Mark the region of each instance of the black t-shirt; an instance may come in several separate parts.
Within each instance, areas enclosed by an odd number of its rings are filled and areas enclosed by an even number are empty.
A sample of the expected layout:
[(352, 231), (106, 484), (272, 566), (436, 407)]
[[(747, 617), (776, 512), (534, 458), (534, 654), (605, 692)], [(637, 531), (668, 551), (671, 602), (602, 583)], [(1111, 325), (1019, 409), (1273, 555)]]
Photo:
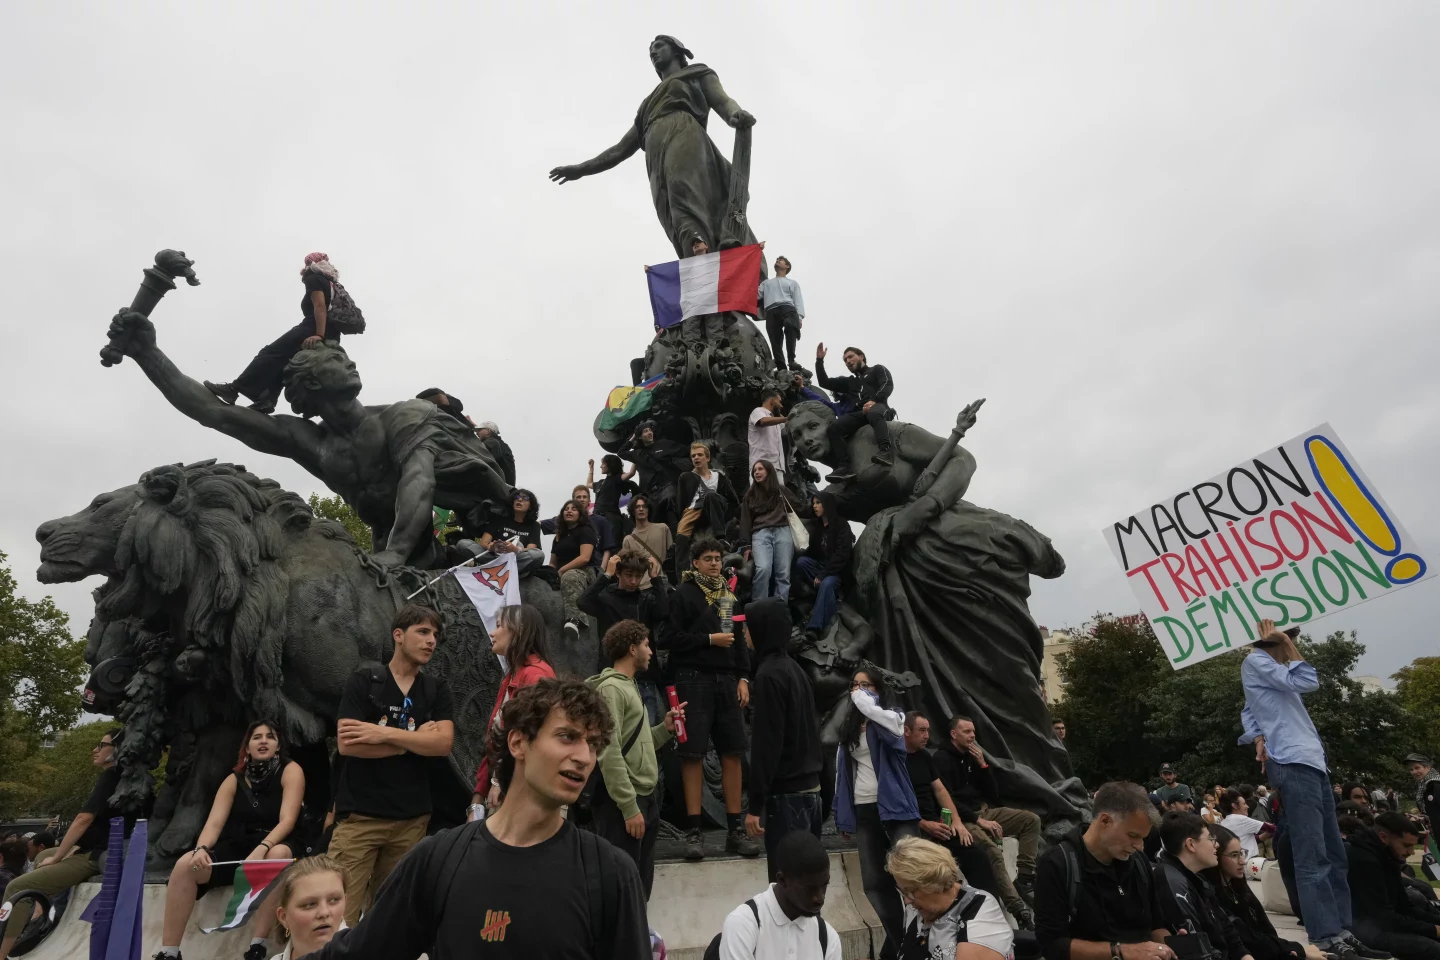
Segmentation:
[(533, 520), (527, 523), (515, 523), (512, 513), (508, 519), (494, 519), (484, 528), (484, 532), (488, 533), (496, 540), (510, 540), (515, 539), (522, 548), (531, 545), (538, 547), (542, 544), (540, 523)]
[(321, 291), (328, 311), (332, 298), (332, 287), (330, 281), (322, 275), (312, 270), (307, 269), (302, 278), (305, 290), (302, 300), (302, 312), (306, 319), (314, 320), (314, 308), (311, 296), (313, 291)]
[(583, 524), (555, 537), (552, 544), (552, 551), (557, 569), (569, 564), (579, 556), (583, 545), (588, 544), (596, 548), (592, 553), (592, 563), (597, 560), (600, 549), (597, 545), (597, 534), (594, 526), (590, 524)]
[(921, 819), (939, 823), (941, 819), (939, 804), (933, 788), (933, 783), (938, 778), (933, 759), (929, 752), (923, 748), (907, 755), (908, 772), (918, 804)]
[[(383, 819), (404, 820), (432, 813), (432, 802), (429, 785), (429, 764), (435, 759), (408, 752), (391, 757), (375, 758), (345, 757), (336, 794), (336, 815), (354, 813)], [(399, 725), (412, 731), (427, 722), (453, 720), (451, 693), (443, 679), (416, 676), (407, 695), (402, 693), (387, 664), (379, 668), (385, 682), (372, 684), (370, 667), (363, 667), (351, 675), (343, 691), (338, 717), (385, 725)]]
[(76, 847), (82, 854), (104, 849), (109, 845), (110, 819), (124, 815), (124, 835), (129, 838), (137, 816), (133, 814), (124, 814), (111, 805), (110, 799), (120, 784), (121, 773), (118, 767), (112, 766), (102, 771), (80, 812), (93, 814), (94, 820), (77, 842)]
[(621, 474), (608, 474), (595, 485), (595, 500), (596, 510), (608, 513), (614, 513), (619, 511), (619, 501), (627, 493), (632, 495), (638, 492), (638, 486), (632, 481), (622, 479)]
[[(597, 958), (579, 830), (567, 821), (552, 838), (530, 847), (512, 847), (495, 840), (484, 823), (476, 827), (448, 882), (444, 875), (451, 850), (468, 828), (458, 828), (425, 839), (401, 860), (381, 890), (365, 921), (312, 956), (316, 960), (382, 957), (413, 957), (424, 951), (433, 957), (496, 960), (590, 960)], [(599, 877), (613, 889), (613, 940), (607, 954), (618, 960), (650, 956), (644, 893), (633, 861), (602, 839), (598, 841), (599, 855), (607, 861)]]

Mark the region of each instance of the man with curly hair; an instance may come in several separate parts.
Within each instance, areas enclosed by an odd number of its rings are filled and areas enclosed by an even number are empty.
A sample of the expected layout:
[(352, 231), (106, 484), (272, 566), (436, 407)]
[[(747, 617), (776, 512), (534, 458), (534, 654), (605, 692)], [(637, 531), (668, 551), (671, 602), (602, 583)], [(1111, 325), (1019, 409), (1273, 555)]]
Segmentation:
[(614, 732), (611, 716), (600, 693), (581, 680), (548, 678), (522, 690), (503, 707), (500, 733), (491, 733), (488, 749), (504, 799), (500, 809), (487, 818), (425, 839), (401, 861), (370, 911), (352, 931), (311, 956), (316, 959), (440, 956), (462, 959), (483, 957), (582, 957), (610, 960), (651, 955), (644, 893), (636, 867), (629, 857), (595, 834), (577, 829), (562, 816), (565, 806), (575, 803)]
[(594, 831), (631, 857), (639, 870), (647, 902), (652, 888), (654, 867), (654, 846), (659, 827), (660, 807), (654, 791), (660, 779), (656, 750), (670, 741), (675, 733), (677, 716), (683, 719), (683, 704), (666, 712), (660, 722), (652, 725), (635, 678), (648, 667), (652, 657), (649, 628), (633, 619), (623, 619), (609, 627), (601, 640), (604, 652), (613, 665), (587, 681), (602, 695), (616, 726), (613, 740), (598, 756), (598, 782), (590, 805)]

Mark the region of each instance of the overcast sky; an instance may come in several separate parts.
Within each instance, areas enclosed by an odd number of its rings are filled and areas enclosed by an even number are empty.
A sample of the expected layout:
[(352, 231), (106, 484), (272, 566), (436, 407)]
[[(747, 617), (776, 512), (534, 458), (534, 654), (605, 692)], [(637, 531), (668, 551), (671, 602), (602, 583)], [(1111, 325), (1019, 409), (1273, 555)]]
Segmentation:
[[(155, 312), (161, 347), (196, 379), (231, 380), (258, 347), (298, 320), (300, 257), (327, 250), (371, 324), (347, 344), (375, 404), (437, 385), (461, 397), (476, 419), (496, 419), (516, 453), (521, 481), (553, 509), (584, 476), (594, 414), (651, 336), (641, 264), (674, 259), (649, 199), (643, 155), (602, 176), (556, 187), (545, 173), (616, 143), (656, 81), (645, 50), (655, 33), (676, 34), (756, 118), (750, 219), (771, 253), (791, 257), (809, 309), (801, 350), (856, 343), (894, 372), (899, 414), (943, 434), (966, 401), (989, 398), (967, 444), (980, 463), (968, 498), (1021, 517), (1052, 537), (1070, 566), (1063, 579), (1035, 582), (1035, 619), (1054, 628), (1138, 608), (1099, 529), (1323, 421), (1331, 422), (1423, 549), (1440, 550), (1437, 335), (1440, 306), (1440, 6), (1430, 3), (531, 3), (16, 3), (0, 5), (0, 211), (5, 303), (0, 392), (0, 541), (26, 595), (40, 597), (34, 528), (161, 463), (216, 457), (240, 463), (305, 495), (322, 487), (297, 467), (199, 427), (169, 408), (132, 362), (104, 370), (97, 361), (109, 316), (129, 302), (156, 249), (175, 246), (191, 255), (204, 285), (171, 293)], [(1313, 630), (1356, 629), (1369, 649), (1360, 670), (1387, 675), (1416, 656), (1436, 654), (1440, 590), (1435, 579), (1315, 623)], [(89, 619), (91, 582), (52, 589), (80, 633)], [(710, 129), (728, 156), (731, 132), (713, 116)]]

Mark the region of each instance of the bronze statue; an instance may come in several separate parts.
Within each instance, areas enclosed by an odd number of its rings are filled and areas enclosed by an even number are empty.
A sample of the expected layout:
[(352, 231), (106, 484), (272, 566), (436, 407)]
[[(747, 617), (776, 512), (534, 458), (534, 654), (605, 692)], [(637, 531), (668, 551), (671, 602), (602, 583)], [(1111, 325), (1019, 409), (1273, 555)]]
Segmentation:
[[(558, 184), (610, 170), (643, 148), (656, 212), (680, 259), (692, 256), (692, 244), (698, 238), (712, 250), (757, 242), (744, 217), (748, 188), (749, 129), (756, 120), (724, 91), (716, 72), (702, 64), (686, 64), (694, 55), (673, 37), (661, 35), (650, 44), (649, 56), (661, 81), (640, 106), (633, 124), (617, 144), (584, 163), (553, 168), (548, 176)], [(705, 130), (711, 109), (737, 131), (736, 150), (741, 163), (733, 169)]]
[(298, 416), (270, 415), (222, 402), (201, 384), (183, 374), (157, 346), (153, 322), (134, 310), (123, 310), (110, 322), (110, 346), (120, 355), (131, 356), (172, 405), (191, 419), (241, 441), (256, 451), (292, 459), (342, 497), (373, 530), (374, 560), (381, 565), (444, 566), (431, 532), (432, 506), (465, 512), (507, 502), (509, 486), (489, 452), (471, 429), (427, 401), (410, 399), (383, 406), (365, 406), (357, 399), (362, 385), (354, 364), (340, 346), (324, 342), (297, 352), (284, 370), (285, 396)]
[[(157, 864), (192, 848), (218, 786), (234, 761), (234, 748), (248, 720), (260, 716), (279, 723), (307, 774), (308, 801), (320, 817), (329, 806), (327, 736), (332, 736), (344, 683), (362, 662), (388, 660), (393, 614), (425, 577), (419, 570), (376, 567), (340, 523), (315, 517), (302, 498), (233, 464), (206, 462), (157, 466), (133, 484), (100, 494), (76, 514), (47, 521), (35, 533), (41, 544), (40, 583), (62, 583), (103, 575), (84, 658), (93, 669), (85, 691), (88, 711), (116, 715), (127, 728), (119, 756), (122, 804), (138, 805), (154, 787), (148, 774), (169, 747), (165, 786), (158, 796), (149, 840)], [(483, 754), (486, 725), (501, 673), (478, 615), (454, 576), (442, 578), (415, 599), (439, 609), (445, 625), (429, 670), (445, 678), (453, 693), (457, 735), (450, 761), (458, 817)], [(545, 617), (555, 667), (582, 674), (593, 669), (594, 654), (564, 640), (560, 593), (539, 577), (520, 581), (521, 597)]]
[[(1024, 522), (963, 500), (976, 466), (973, 456), (958, 443), (974, 422), (979, 401), (962, 411), (950, 436), (945, 440), (914, 424), (893, 420), (889, 425), (896, 461), (889, 467), (870, 464), (878, 448), (871, 428), (863, 427), (849, 440), (851, 463), (868, 465), (852, 480), (832, 486), (843, 516), (867, 524), (856, 544), (852, 573), (856, 589), (852, 598), (877, 634), (866, 656), (896, 674), (913, 673), (922, 681), (910, 698), (933, 719), (965, 715), (973, 718), (1007, 801), (1040, 812), (1051, 832), (1078, 821), (1087, 802), (1086, 792), (1071, 770), (1068, 753), (1054, 736), (1039, 681), (1043, 641), (1028, 609), (1029, 577), (1056, 578), (1064, 572), (1064, 561), (1049, 539)], [(786, 427), (798, 450), (812, 461), (834, 463), (827, 430), (835, 413), (813, 400), (793, 407)]]

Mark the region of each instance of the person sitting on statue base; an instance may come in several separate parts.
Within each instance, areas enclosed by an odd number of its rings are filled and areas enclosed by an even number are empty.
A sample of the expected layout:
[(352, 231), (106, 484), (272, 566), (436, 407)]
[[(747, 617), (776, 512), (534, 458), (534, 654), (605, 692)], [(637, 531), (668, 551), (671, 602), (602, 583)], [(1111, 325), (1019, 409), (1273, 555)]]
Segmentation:
[(313, 252), (305, 256), (300, 275), (305, 291), (301, 303), (302, 321), (261, 350), (233, 382), (218, 384), (204, 380), (204, 386), (224, 403), (235, 404), (242, 395), (253, 401), (251, 408), (267, 415), (274, 411), (283, 387), (283, 373), (291, 357), (300, 350), (328, 341), (338, 344), (342, 333), (329, 314), (339, 273), (324, 252)]
[(817, 378), (821, 385), (835, 392), (855, 394), (859, 408), (837, 417), (831, 427), (831, 448), (836, 457), (835, 469), (826, 479), (832, 482), (853, 479), (855, 474), (850, 460), (846, 441), (867, 424), (873, 429), (878, 449), (871, 462), (886, 467), (894, 464), (892, 446), (886, 421), (892, 416), (888, 401), (893, 389), (893, 380), (887, 368), (881, 365), (869, 365), (865, 353), (857, 347), (847, 347), (842, 357), (852, 376), (831, 378), (825, 374), (824, 359), (829, 353), (821, 342), (816, 353)]
[(805, 631), (807, 640), (815, 643), (838, 611), (839, 593), (853, 554), (855, 539), (849, 525), (840, 515), (837, 502), (833, 494), (827, 491), (820, 491), (811, 499), (812, 513), (820, 521), (821, 535), (812, 537), (804, 555), (798, 557), (798, 566), (803, 576), (810, 579), (816, 590), (816, 598)]
[(522, 577), (545, 563), (545, 555), (541, 547), (541, 526), (537, 518), (540, 508), (538, 500), (531, 491), (521, 488), (514, 491), (508, 516), (503, 515), (493, 518), (485, 525), (478, 541), (479, 547), (496, 552), (516, 554), (517, 571)]
[(231, 885), (239, 861), (282, 860), (292, 858), (291, 833), (299, 818), (306, 780), (299, 764), (289, 759), (280, 731), (272, 721), (255, 720), (242, 738), (236, 768), (221, 784), (194, 849), (177, 860), (168, 880), (160, 950), (153, 960), (181, 960), (180, 943), (197, 899), (213, 887)]

